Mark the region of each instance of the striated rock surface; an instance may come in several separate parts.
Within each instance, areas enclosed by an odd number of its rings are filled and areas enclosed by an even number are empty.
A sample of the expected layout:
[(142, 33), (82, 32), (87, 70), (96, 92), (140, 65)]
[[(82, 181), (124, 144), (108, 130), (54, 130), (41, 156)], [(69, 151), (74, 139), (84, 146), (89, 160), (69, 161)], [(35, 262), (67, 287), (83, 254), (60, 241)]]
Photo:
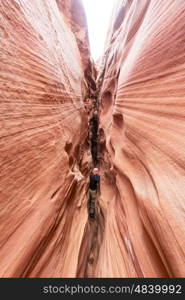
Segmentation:
[(0, 277), (75, 277), (78, 271), (78, 258), (87, 220), (86, 202), (87, 178), (90, 160), (90, 152), (86, 143), (88, 132), (88, 121), (83, 101), (90, 93), (89, 81), (91, 74), (91, 67), (87, 34), (86, 22), (80, 1), (54, 1), (36, 0), (38, 1), (16, 0), (9, 1), (3, 0), (0, 3), (0, 32), (1, 36), (0, 47), (0, 89), (1, 93), (0, 110), (0, 214)]
[[(86, 21), (80, 0), (39, 0), (35, 1), (19, 0), (0, 0), (0, 89), (1, 93), (0, 110), (0, 277), (185, 277), (184, 193), (185, 163), (184, 139), (185, 123), (185, 90), (184, 86), (185, 68), (185, 1), (173, 0), (123, 0), (117, 1), (114, 8), (106, 43), (105, 55), (98, 64), (99, 73), (97, 82), (98, 88), (95, 83), (96, 70), (90, 58)], [(97, 207), (97, 215), (95, 221), (88, 220), (87, 207), (87, 194), (89, 170), (92, 164), (92, 158), (95, 165), (99, 159), (101, 170), (101, 193)]]
[(184, 216), (185, 194), (185, 140), (184, 136), (185, 128), (185, 88), (184, 84), (185, 72), (185, 5), (184, 1), (173, 0), (163, 1), (128, 0), (116, 2), (107, 39), (105, 55), (102, 61), (102, 69), (99, 75), (100, 105), (99, 153), (101, 164), (102, 179), (100, 205), (101, 214), (100, 231), (102, 238), (94, 274), (98, 277), (185, 277), (185, 220)]

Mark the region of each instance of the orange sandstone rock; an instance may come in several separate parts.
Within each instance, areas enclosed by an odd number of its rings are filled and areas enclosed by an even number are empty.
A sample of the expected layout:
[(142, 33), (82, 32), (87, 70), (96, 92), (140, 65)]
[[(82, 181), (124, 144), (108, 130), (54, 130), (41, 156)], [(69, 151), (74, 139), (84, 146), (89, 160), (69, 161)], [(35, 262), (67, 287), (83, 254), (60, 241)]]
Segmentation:
[(102, 211), (104, 220), (104, 231), (96, 268), (94, 274), (99, 277), (185, 277), (185, 225), (184, 212), (185, 186), (184, 182), (185, 174), (185, 140), (184, 136), (185, 128), (185, 88), (184, 84), (185, 70), (185, 2), (176, 0), (161, 1), (144, 1), (118, 1), (114, 10), (107, 39), (102, 71), (99, 75), (99, 85), (101, 89), (100, 99), (101, 103), (100, 126), (101, 134), (106, 140), (101, 146), (100, 154), (102, 169), (102, 177), (100, 207)]
[[(0, 110), (0, 217), (0, 277), (61, 277), (66, 276), (75, 277), (78, 267), (78, 257), (87, 218), (86, 205), (86, 193), (88, 166), (90, 159), (84, 145), (88, 132), (88, 122), (83, 103), (87, 90), (85, 83), (84, 72), (89, 72), (90, 60), (85, 17), (79, 1), (47, 1), (43, 0), (33, 1), (22, 0), (10, 1), (2, 0), (0, 3), (1, 21), (0, 29), (1, 33), (0, 52), (1, 59), (0, 86), (1, 95)], [(77, 7), (79, 14), (78, 20), (74, 19), (74, 11)], [(61, 8), (60, 3), (70, 12), (69, 16)]]
[(184, 77), (185, 49), (184, 33), (185, 23), (184, 2), (177, 0), (141, 1), (135, 0), (117, 1), (113, 13), (107, 38), (105, 54), (99, 64), (98, 86), (100, 104), (99, 156), (101, 167), (101, 192), (97, 209), (98, 213), (95, 221), (87, 221), (87, 183), (91, 157), (87, 141), (88, 131), (88, 116), (96, 105), (93, 100), (91, 109), (87, 99), (96, 99), (97, 93), (95, 82), (96, 71), (90, 60), (86, 22), (81, 2), (77, 0), (30, 1), (22, 0), (0, 1), (1, 20), (0, 65), (0, 89), (1, 93), (0, 116), (0, 277), (185, 277), (184, 252), (185, 247), (184, 224), (184, 126), (185, 105)]

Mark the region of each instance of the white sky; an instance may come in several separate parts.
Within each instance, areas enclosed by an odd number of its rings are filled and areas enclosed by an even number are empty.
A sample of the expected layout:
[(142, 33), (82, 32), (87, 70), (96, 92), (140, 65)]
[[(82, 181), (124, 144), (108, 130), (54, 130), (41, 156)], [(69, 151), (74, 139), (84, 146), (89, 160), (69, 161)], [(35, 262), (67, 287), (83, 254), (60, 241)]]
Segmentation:
[(90, 44), (92, 59), (96, 60), (103, 54), (106, 36), (108, 30), (110, 18), (113, 7), (115, 0), (82, 0), (85, 10), (87, 18)]

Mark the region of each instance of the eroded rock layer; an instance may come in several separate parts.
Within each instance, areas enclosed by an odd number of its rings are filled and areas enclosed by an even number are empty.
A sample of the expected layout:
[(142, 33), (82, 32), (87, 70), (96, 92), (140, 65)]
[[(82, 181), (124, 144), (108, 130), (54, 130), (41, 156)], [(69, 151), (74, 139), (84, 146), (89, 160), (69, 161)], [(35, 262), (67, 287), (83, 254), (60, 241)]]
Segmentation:
[(102, 69), (99, 75), (100, 103), (101, 108), (99, 138), (100, 145), (99, 152), (102, 170), (102, 177), (100, 207), (102, 216), (100, 226), (103, 232), (97, 264), (94, 273), (97, 277), (185, 277), (185, 222), (184, 215), (185, 183), (185, 140), (184, 136), (185, 128), (185, 87), (184, 83), (185, 73), (185, 1), (171, 0), (150, 1), (146, 0), (129, 0), (116, 2), (107, 39), (105, 56), (102, 61)]
[(0, 277), (75, 277), (78, 270), (78, 257), (87, 220), (86, 201), (86, 176), (88, 172), (90, 157), (90, 153), (87, 149), (85, 142), (88, 132), (88, 122), (83, 102), (90, 92), (88, 87), (91, 71), (87, 33), (86, 22), (81, 4), (79, 0), (51, 1), (39, 0), (35, 1), (19, 0), (6, 1), (2, 0), (0, 4), (1, 23), (0, 28), (1, 37), (0, 48), (1, 66), (0, 81), (1, 100), (0, 105), (0, 201), (1, 205), (0, 216)]
[[(98, 90), (95, 83), (96, 71), (90, 60), (86, 21), (80, 0), (39, 0), (35, 1), (19, 0), (6, 1), (2, 0), (0, 4), (0, 58), (0, 89), (1, 93), (0, 116), (0, 277), (185, 277), (184, 197), (185, 159), (184, 144), (185, 90), (184, 86), (185, 68), (185, 1), (173, 0), (150, 1), (146, 0), (121, 0), (115, 5), (106, 44), (106, 50), (102, 62), (98, 78)], [(92, 157), (95, 165), (100, 161), (101, 171), (101, 193), (97, 207), (97, 213), (95, 221), (89, 221), (87, 211), (87, 183)], [(98, 137), (97, 132), (99, 119), (100, 123)], [(99, 103), (96, 102), (99, 92)]]

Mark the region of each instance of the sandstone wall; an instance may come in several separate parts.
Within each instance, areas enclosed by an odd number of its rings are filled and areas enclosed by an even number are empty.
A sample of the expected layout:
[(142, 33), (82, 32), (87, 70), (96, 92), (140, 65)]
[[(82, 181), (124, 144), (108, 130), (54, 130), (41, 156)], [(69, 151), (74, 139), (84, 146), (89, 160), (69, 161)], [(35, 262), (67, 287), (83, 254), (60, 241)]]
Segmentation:
[(101, 218), (100, 226), (103, 238), (100, 245), (100, 250), (95, 273), (99, 277), (185, 277), (185, 223), (184, 218), (185, 180), (185, 140), (184, 136), (185, 128), (185, 87), (184, 83), (185, 73), (185, 1), (171, 0), (161, 0), (157, 1), (141, 0), (117, 1), (114, 9), (106, 44), (105, 54), (102, 61), (102, 69), (99, 75), (100, 101), (100, 157), (102, 169), (101, 200), (100, 198)]
[[(185, 162), (184, 141), (185, 93), (184, 88), (185, 66), (185, 1), (173, 0), (120, 0), (116, 2), (113, 12), (107, 37), (105, 54), (102, 60), (97, 82), (98, 90), (94, 82), (96, 71), (89, 56), (89, 48), (86, 21), (80, 0), (40, 0), (34, 1), (20, 0), (0, 1), (0, 89), (1, 93), (0, 112), (0, 277), (185, 277), (184, 252), (184, 194)], [(95, 221), (87, 221), (87, 184), (91, 158), (88, 140), (89, 120), (93, 115), (91, 100), (95, 109), (98, 91), (100, 112), (99, 141), (99, 157), (101, 169), (101, 192)]]
[[(84, 108), (83, 101), (88, 93), (88, 81), (84, 76), (84, 72), (91, 74), (86, 22), (80, 1), (72, 1), (38, 0), (34, 1), (20, 0), (2, 1), (0, 3), (0, 31), (1, 35), (0, 50), (0, 89), (1, 93), (0, 108), (0, 201), (1, 205), (0, 216), (0, 277), (62, 277), (66, 276), (75, 277), (78, 269), (78, 257), (87, 219), (86, 204), (87, 174), (90, 160), (89, 153), (84, 144), (88, 133), (88, 122)], [(74, 9), (78, 9), (78, 18), (74, 16)]]

